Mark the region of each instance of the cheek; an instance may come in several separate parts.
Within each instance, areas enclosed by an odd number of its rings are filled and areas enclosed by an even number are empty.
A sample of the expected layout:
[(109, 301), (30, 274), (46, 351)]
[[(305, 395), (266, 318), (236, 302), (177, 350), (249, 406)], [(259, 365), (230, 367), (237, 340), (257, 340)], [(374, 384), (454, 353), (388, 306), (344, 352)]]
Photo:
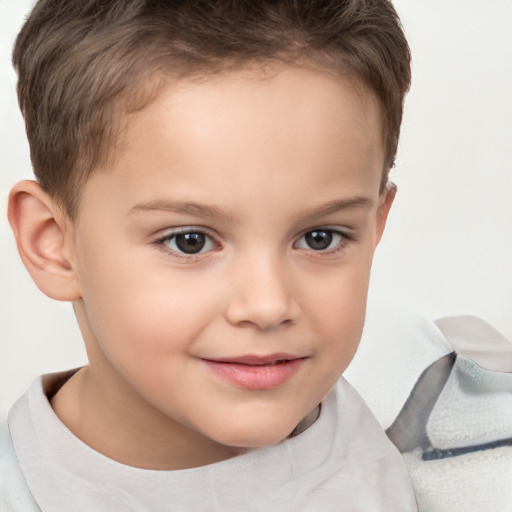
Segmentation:
[(125, 258), (119, 254), (102, 257), (95, 266), (91, 257), (83, 298), (94, 342), (114, 365), (126, 367), (133, 364), (146, 368), (190, 350), (202, 332), (218, 312), (222, 292), (203, 279), (194, 278), (190, 273), (177, 271), (169, 266), (152, 264), (145, 258), (138, 262), (137, 257)]
[(203, 300), (198, 300), (196, 283), (183, 282), (170, 268), (153, 265), (145, 259), (138, 261), (136, 255), (128, 256), (121, 251), (104, 254), (91, 251), (83, 255), (79, 273), (83, 276), (82, 296), (88, 320), (97, 342), (105, 351), (120, 343), (126, 356), (135, 356), (139, 350), (141, 357), (157, 352), (161, 352), (172, 349), (173, 344), (178, 343), (184, 339), (193, 339), (199, 318), (208, 316), (211, 304), (203, 287), (199, 287)]
[(188, 356), (203, 327), (200, 320), (206, 318), (206, 312), (192, 306), (192, 296), (185, 294), (173, 294), (162, 283), (158, 285), (140, 276), (133, 278), (117, 269), (120, 281), (112, 278), (103, 280), (98, 275), (84, 300), (91, 335), (87, 341), (95, 360), (97, 368), (111, 368), (150, 402), (154, 403), (160, 397), (165, 404), (168, 399), (170, 377), (185, 380)]
[(125, 350), (150, 352), (172, 350), (173, 346), (194, 338), (194, 332), (198, 325), (198, 316), (197, 309), (200, 303), (196, 305), (189, 293), (175, 294), (160, 282), (154, 286), (142, 279), (129, 280), (120, 276), (122, 281), (120, 285), (116, 282), (107, 291), (103, 285), (91, 293), (90, 297), (85, 297), (86, 307), (89, 306), (89, 319), (97, 326), (98, 341), (113, 343), (122, 339)]
[(333, 320), (329, 322), (323, 335), (326, 345), (326, 351), (324, 355), (327, 357), (326, 363), (330, 368), (336, 379), (344, 371), (354, 356), (359, 344), (363, 329), (365, 314), (365, 307), (364, 298), (361, 302), (352, 297), (351, 300), (338, 303), (338, 308), (328, 312)]
[(316, 312), (314, 329), (318, 332), (323, 348), (324, 365), (334, 380), (343, 372), (352, 359), (357, 349), (362, 333), (365, 317), (370, 264), (360, 260), (360, 264), (346, 269), (342, 269), (329, 280), (329, 286), (311, 297)]

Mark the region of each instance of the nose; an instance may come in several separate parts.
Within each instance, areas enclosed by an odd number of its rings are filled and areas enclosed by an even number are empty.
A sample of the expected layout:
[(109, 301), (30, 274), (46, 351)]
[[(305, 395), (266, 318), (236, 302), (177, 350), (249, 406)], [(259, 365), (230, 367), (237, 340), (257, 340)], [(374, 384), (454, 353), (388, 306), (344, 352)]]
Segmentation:
[(237, 270), (230, 277), (232, 293), (226, 309), (226, 318), (233, 325), (244, 327), (253, 327), (263, 330), (271, 329), (295, 323), (301, 314), (300, 306), (296, 299), (292, 278), (286, 270), (285, 265), (268, 257), (261, 256), (240, 264)]

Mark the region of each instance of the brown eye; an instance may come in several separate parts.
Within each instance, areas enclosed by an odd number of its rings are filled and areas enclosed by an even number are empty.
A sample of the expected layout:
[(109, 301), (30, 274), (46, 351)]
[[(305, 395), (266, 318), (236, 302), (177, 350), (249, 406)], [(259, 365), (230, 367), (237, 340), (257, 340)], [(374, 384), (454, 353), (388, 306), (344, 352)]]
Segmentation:
[(330, 252), (338, 248), (342, 248), (348, 242), (349, 238), (341, 232), (335, 229), (317, 228), (318, 229), (313, 229), (303, 234), (294, 245), (295, 248), (309, 250), (317, 252)]
[(193, 255), (209, 251), (215, 248), (215, 244), (211, 237), (204, 233), (199, 231), (186, 231), (178, 233), (172, 234), (161, 240), (163, 244), (174, 252), (183, 255)]
[(183, 234), (176, 235), (176, 246), (183, 252), (189, 254), (195, 254), (201, 251), (205, 247), (206, 238), (203, 233), (187, 233)]
[(304, 235), (305, 241), (309, 248), (313, 249), (318, 251), (327, 249), (331, 244), (333, 240), (333, 232), (326, 230), (315, 230), (307, 233)]

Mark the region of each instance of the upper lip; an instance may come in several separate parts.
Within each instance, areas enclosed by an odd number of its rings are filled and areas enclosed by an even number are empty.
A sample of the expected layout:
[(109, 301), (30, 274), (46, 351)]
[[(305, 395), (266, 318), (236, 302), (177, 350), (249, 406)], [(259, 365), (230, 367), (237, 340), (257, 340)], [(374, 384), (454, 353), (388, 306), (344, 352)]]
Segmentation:
[(304, 356), (282, 353), (273, 353), (275, 354), (261, 355), (252, 355), (252, 354), (233, 357), (221, 358), (205, 358), (206, 361), (214, 362), (217, 363), (253, 365), (265, 365), (305, 358)]

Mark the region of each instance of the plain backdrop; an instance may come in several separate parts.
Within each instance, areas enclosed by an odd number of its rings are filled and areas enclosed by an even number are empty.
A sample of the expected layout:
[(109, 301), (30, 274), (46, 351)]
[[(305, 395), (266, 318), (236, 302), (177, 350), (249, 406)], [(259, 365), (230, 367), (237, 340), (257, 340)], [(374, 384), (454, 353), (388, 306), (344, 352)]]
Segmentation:
[[(371, 287), (373, 291), (407, 300), (433, 318), (461, 313), (481, 316), (512, 340), (512, 0), (398, 0), (394, 3), (400, 15), (413, 52), (413, 85), (407, 101), (398, 161), (391, 175), (399, 188), (386, 233), (376, 256)], [(29, 0), (0, 0), (0, 232), (0, 417), (38, 374), (66, 369), (85, 364), (85, 355), (70, 305), (51, 301), (36, 289), (19, 260), (5, 214), (8, 191), (17, 180), (32, 177), (24, 128), (15, 97), (15, 76), (9, 63), (13, 40), (33, 2)]]

